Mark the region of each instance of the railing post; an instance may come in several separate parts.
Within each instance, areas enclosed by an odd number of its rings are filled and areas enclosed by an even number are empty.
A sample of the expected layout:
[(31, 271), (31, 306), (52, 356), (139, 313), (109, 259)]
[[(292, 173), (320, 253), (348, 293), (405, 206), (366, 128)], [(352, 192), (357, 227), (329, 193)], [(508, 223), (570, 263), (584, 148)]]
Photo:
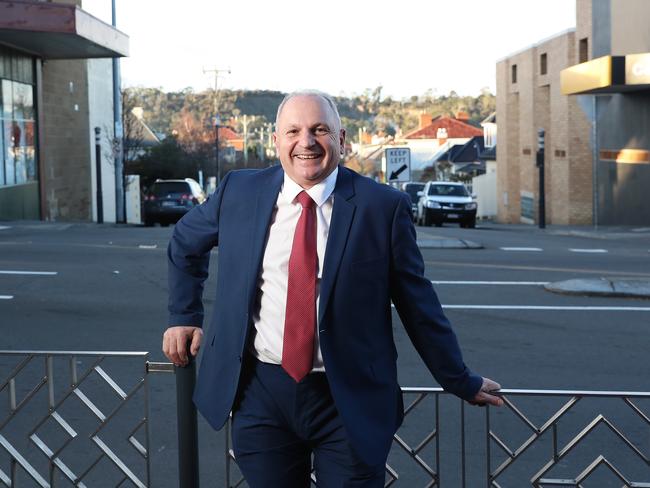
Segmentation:
[(177, 406), (178, 446), (179, 474), (179, 488), (199, 488), (198, 430), (197, 423), (197, 412), (192, 400), (196, 379), (196, 363), (193, 356), (189, 355), (189, 363), (184, 367), (175, 367), (176, 381)]

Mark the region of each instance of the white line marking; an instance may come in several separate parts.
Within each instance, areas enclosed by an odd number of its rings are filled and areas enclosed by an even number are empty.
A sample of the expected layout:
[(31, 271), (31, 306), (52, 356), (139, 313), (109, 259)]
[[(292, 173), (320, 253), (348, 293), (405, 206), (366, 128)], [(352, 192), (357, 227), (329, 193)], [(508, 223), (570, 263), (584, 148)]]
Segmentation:
[(36, 271), (18, 271), (4, 270), (0, 270), (0, 274), (13, 275), (40, 275), (49, 276), (56, 275), (59, 273), (58, 272)]
[(577, 253), (608, 253), (608, 250), (604, 249), (586, 249), (574, 248), (570, 248), (569, 251)]
[(498, 310), (548, 310), (571, 311), (650, 311), (650, 307), (617, 307), (613, 306), (609, 307), (589, 306), (543, 306), (521, 305), (442, 305), (443, 308), (452, 309), (475, 309)]
[(157, 247), (157, 245), (142, 245), (142, 244), (138, 246), (140, 249), (156, 249)]
[(12, 227), (6, 226), (0, 226), (0, 230), (6, 230), (11, 228)]
[(520, 252), (518, 251), (527, 252), (539, 252), (543, 251), (543, 249), (535, 247), (500, 247), (501, 250), (508, 251), (515, 251)]
[(450, 285), (508, 285), (531, 286), (543, 286), (549, 283), (549, 282), (518, 281), (433, 281), (432, 279), (431, 284)]
[(13, 296), (9, 295), (0, 295), (0, 300), (9, 300), (14, 298)]
[[(444, 305), (443, 303), (442, 308), (447, 309), (464, 309), (487, 310), (542, 310), (547, 311), (551, 310), (564, 311), (635, 311), (650, 312), (650, 307), (616, 307), (580, 306), (549, 306), (515, 305)], [(395, 308), (395, 304), (391, 304), (391, 308)]]

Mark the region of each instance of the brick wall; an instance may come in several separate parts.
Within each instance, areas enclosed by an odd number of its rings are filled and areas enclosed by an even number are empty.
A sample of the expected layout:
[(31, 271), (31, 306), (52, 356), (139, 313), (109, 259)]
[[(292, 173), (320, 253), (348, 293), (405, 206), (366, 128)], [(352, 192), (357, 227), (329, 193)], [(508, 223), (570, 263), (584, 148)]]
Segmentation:
[(86, 60), (50, 60), (43, 64), (43, 134), (44, 140), (41, 147), (45, 170), (42, 179), (45, 191), (45, 220), (91, 220), (91, 200), (90, 145), (88, 139), (88, 101)]

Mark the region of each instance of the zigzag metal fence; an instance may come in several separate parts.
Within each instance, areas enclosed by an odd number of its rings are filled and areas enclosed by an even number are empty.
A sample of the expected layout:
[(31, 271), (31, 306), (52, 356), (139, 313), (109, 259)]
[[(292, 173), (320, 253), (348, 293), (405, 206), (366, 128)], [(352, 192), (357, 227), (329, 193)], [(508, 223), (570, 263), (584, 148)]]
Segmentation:
[[(505, 402), (504, 408), (473, 408), (452, 397), (439, 388), (402, 388), (404, 395), (410, 401), (405, 409), (405, 423), (394, 437), (393, 447), (386, 466), (386, 487), (479, 487), (498, 488), (531, 486), (537, 488), (557, 487), (596, 488), (617, 487), (650, 488), (650, 392), (539, 390), (504, 389), (500, 393)], [(237, 472), (234, 454), (226, 436), (227, 487), (232, 488), (247, 486)], [(317, 479), (312, 475), (312, 485), (318, 487)]]
[[(464, 403), (436, 388), (403, 388), (406, 401), (405, 421), (395, 438), (386, 469), (386, 487), (456, 487), (520, 488), (525, 485), (540, 488), (562, 486), (592, 488), (621, 487), (650, 488), (650, 392), (561, 391), (551, 390), (501, 390), (506, 406), (499, 409), (466, 407)], [(193, 488), (199, 487), (196, 413), (190, 401), (195, 377), (194, 366), (175, 369), (171, 363), (149, 363), (147, 353), (86, 352), (0, 351), (0, 486), (67, 486), (90, 487), (126, 486), (151, 487), (151, 448), (149, 434), (149, 373), (176, 372), (180, 487)], [(246, 486), (240, 475), (226, 434), (226, 487)]]

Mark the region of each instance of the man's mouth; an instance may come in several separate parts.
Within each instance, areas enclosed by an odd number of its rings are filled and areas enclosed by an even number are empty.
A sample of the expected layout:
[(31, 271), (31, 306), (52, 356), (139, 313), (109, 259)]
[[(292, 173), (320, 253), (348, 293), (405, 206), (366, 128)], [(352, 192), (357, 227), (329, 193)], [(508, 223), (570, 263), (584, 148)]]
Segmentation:
[(294, 156), (295, 157), (302, 160), (307, 160), (316, 159), (321, 157), (321, 154), (299, 154)]

